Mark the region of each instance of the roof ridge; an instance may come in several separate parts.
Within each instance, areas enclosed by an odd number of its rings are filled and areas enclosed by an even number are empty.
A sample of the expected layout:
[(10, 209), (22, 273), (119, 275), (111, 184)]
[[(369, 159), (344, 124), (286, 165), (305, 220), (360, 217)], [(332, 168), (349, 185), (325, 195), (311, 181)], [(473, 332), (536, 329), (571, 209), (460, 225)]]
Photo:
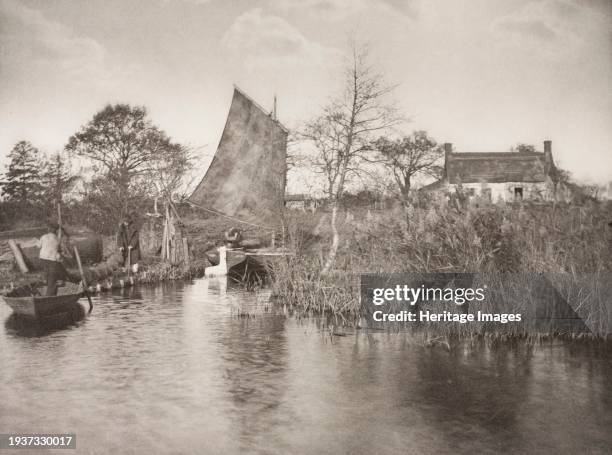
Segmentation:
[(506, 151), (502, 152), (451, 152), (450, 154), (451, 156), (472, 155), (502, 155), (523, 156), (543, 156), (546, 152), (533, 151), (527, 152), (523, 152)]

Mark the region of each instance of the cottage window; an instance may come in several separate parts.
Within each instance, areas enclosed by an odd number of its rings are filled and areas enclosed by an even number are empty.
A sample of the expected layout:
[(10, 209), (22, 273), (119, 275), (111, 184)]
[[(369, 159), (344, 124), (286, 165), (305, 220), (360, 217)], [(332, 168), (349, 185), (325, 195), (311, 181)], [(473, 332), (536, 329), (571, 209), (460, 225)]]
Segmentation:
[(514, 197), (515, 201), (521, 201), (523, 198), (523, 188), (521, 187), (515, 187), (514, 190)]
[(492, 199), (492, 192), (491, 188), (485, 188), (481, 189), (481, 195), (484, 200), (491, 201)]

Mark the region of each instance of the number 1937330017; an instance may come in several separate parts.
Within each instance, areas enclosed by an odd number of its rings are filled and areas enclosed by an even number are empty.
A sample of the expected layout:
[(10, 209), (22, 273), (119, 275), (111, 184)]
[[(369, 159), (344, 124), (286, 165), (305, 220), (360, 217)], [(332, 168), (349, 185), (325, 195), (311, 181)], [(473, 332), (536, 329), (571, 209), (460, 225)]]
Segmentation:
[(36, 448), (75, 449), (76, 447), (76, 434), (0, 434), (0, 449)]

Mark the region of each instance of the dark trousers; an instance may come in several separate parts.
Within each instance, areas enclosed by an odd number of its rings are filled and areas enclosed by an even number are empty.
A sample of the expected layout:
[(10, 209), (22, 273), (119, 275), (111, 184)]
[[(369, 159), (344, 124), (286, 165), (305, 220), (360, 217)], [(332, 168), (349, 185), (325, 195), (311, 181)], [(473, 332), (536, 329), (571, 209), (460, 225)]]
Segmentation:
[(66, 278), (67, 274), (66, 270), (61, 262), (41, 259), (45, 271), (46, 279), (47, 286), (45, 296), (55, 296), (57, 293), (57, 280)]

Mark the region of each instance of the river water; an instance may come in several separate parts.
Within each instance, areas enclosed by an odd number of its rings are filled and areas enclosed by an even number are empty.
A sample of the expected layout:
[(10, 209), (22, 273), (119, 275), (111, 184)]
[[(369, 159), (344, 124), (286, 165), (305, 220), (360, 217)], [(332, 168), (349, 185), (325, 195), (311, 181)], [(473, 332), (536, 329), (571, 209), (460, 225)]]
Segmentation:
[(612, 448), (612, 356), (602, 348), (585, 348), (557, 343), (536, 348), (426, 347), (404, 334), (356, 333), (331, 337), (321, 321), (289, 317), (269, 307), (266, 294), (227, 290), (223, 282), (204, 279), (189, 283), (127, 290), (94, 298), (95, 310), (78, 324), (52, 329), (21, 324), (4, 304), (0, 305), (0, 363), (0, 433), (77, 433), (77, 454), (230, 454), (247, 453), (276, 454), (581, 453), (609, 453)]

